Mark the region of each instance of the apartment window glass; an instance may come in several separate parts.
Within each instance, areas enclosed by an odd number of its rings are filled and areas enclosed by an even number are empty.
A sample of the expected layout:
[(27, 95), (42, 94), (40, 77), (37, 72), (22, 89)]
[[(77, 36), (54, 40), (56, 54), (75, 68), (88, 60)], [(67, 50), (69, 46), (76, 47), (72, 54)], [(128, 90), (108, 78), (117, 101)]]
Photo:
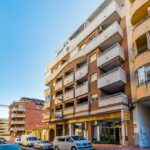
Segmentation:
[(144, 84), (146, 82), (150, 81), (150, 66), (145, 66), (143, 67), (138, 69), (138, 84)]
[(91, 82), (92, 82), (96, 80), (97, 80), (97, 73), (95, 73), (91, 75)]
[(92, 62), (96, 60), (96, 53), (94, 54), (90, 57), (90, 62)]
[(98, 100), (98, 94), (95, 94), (91, 95), (91, 102), (94, 102)]

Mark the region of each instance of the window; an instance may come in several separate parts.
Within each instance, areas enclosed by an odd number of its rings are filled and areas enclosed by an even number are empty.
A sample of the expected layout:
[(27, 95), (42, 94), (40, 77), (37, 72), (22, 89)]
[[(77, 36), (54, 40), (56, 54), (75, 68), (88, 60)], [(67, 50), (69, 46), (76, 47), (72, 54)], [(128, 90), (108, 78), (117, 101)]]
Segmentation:
[(65, 140), (65, 138), (58, 138), (57, 141), (62, 142), (66, 141)]
[(138, 76), (137, 74), (138, 78), (138, 84), (145, 84), (145, 83), (150, 81), (150, 66), (145, 66), (143, 67), (138, 69)]
[(94, 102), (98, 100), (98, 94), (95, 94), (91, 95), (91, 102)]
[(69, 136), (68, 138), (66, 138), (67, 143), (68, 142), (72, 142), (72, 140)]
[(91, 82), (92, 82), (96, 80), (97, 80), (97, 73), (95, 73), (91, 75)]
[(92, 62), (96, 60), (96, 53), (94, 54), (90, 57), (90, 62)]

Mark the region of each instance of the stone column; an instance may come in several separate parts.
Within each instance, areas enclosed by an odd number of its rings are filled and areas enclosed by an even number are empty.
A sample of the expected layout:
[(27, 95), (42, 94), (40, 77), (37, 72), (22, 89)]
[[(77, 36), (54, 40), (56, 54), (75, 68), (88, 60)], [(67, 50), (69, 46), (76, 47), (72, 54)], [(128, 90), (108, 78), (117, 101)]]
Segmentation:
[(69, 130), (69, 135), (74, 135), (74, 129), (73, 124), (68, 124)]

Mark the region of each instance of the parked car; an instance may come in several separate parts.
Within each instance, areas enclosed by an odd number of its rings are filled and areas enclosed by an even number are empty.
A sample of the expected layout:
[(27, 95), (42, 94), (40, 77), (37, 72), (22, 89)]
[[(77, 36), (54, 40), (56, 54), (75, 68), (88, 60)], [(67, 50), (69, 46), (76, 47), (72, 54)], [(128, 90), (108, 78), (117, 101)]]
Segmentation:
[(2, 138), (0, 138), (0, 144), (6, 144), (6, 140)]
[(39, 141), (34, 144), (34, 148), (38, 149), (47, 150), (53, 150), (53, 144), (48, 142), (45, 142)]
[(15, 143), (17, 144), (21, 144), (21, 136), (19, 136), (15, 138)]
[(37, 137), (33, 135), (22, 135), (21, 140), (21, 144), (25, 146), (31, 146), (31, 148), (34, 144), (35, 143), (37, 142)]
[(53, 144), (53, 148), (56, 150), (93, 150), (92, 143), (88, 140), (80, 136), (77, 136), (73, 135), (71, 136), (60, 136), (55, 138)]
[(0, 144), (0, 150), (21, 150), (20, 146), (17, 144)]

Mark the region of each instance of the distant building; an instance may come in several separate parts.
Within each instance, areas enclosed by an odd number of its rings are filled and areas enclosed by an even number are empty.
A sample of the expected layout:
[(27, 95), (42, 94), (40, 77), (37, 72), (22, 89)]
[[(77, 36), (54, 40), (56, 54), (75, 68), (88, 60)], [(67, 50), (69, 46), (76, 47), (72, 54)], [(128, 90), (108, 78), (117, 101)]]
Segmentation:
[(45, 101), (41, 100), (32, 98), (28, 98), (24, 97), (19, 100), (20, 101), (14, 102), (12, 103), (9, 108), (9, 125), (10, 133), (12, 138), (17, 136), (21, 136), (23, 134), (28, 134), (33, 132), (31, 131), (37, 127), (37, 126), (41, 126), (45, 124), (45, 123), (42, 122), (43, 114), (46, 113), (44, 109), (43, 110), (44, 102)]
[(0, 138), (5, 138), (3, 139), (9, 140), (10, 133), (9, 132), (9, 128), (8, 119), (4, 118), (0, 118)]

